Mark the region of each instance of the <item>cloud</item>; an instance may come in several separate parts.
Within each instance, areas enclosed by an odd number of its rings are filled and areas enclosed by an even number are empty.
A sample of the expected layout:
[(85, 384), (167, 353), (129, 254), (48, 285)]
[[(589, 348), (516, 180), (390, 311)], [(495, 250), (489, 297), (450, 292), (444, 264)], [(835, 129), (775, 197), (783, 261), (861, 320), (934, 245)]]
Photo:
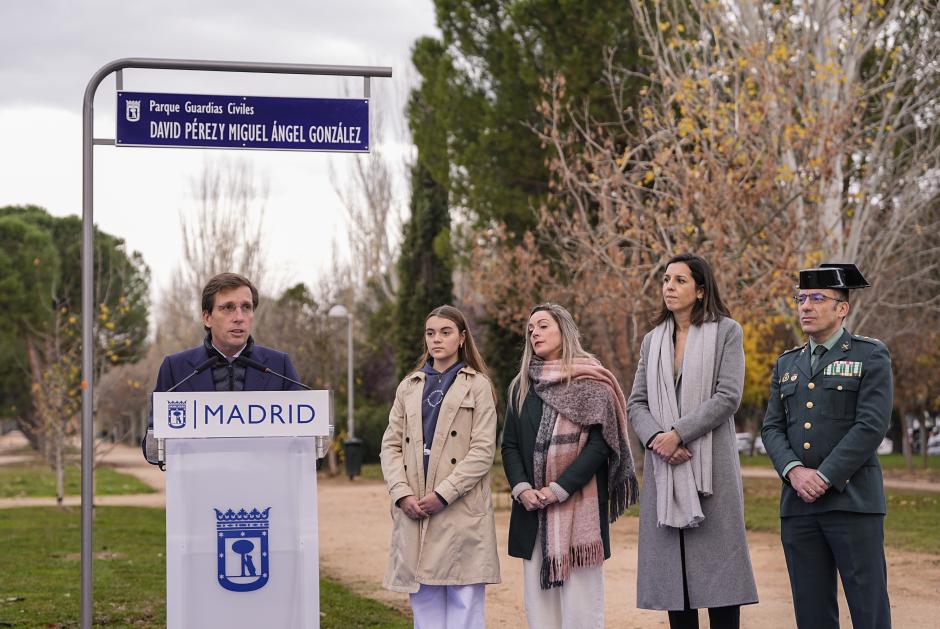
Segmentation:
[[(414, 77), (408, 70), (411, 46), (417, 37), (437, 33), (431, 0), (292, 0), (263, 3), (252, 0), (205, 0), (183, 3), (156, 3), (133, 0), (0, 0), (0, 135), (3, 139), (0, 154), (0, 205), (34, 202), (59, 215), (81, 213), (81, 99), (90, 77), (107, 62), (128, 56), (356, 65), (390, 65), (395, 77), (374, 89), (373, 110), (393, 120), (390, 129), (402, 124), (401, 105)], [(286, 270), (281, 282), (310, 281), (325, 270), (332, 255), (333, 241), (344, 241), (344, 213), (335, 192), (329, 163), (342, 173), (345, 156), (317, 153), (233, 152), (101, 147), (95, 148), (95, 220), (104, 230), (126, 239), (129, 247), (143, 252), (158, 285), (165, 283), (178, 257), (178, 213), (192, 207), (189, 182), (205, 160), (224, 156), (250, 159), (259, 173), (268, 173), (271, 194), (266, 221), (272, 264)], [(192, 93), (324, 97), (359, 95), (361, 80), (316, 77), (131, 70), (124, 72), (125, 90)], [(97, 90), (95, 136), (114, 137), (115, 82), (107, 78)], [(399, 140), (377, 140), (394, 151)]]
[[(32, 0), (28, 2), (0, 1), (0, 24), (4, 25), (0, 46), (0, 58), (5, 60), (0, 68), (0, 105), (40, 104), (74, 110), (79, 107), (86, 83), (96, 70), (113, 59), (131, 56), (358, 65), (404, 65), (408, 61), (411, 45), (418, 36), (436, 32), (430, 0), (292, 0), (267, 3), (245, 0), (203, 0), (182, 4), (111, 0)], [(168, 83), (166, 76), (159, 76), (157, 83)]]

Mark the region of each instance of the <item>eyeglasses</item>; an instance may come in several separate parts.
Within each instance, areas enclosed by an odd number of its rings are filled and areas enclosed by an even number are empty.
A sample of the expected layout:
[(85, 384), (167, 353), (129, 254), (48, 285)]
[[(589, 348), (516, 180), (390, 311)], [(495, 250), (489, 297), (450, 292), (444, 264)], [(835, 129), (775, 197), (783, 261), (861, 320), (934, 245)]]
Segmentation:
[(801, 305), (805, 303), (807, 299), (813, 304), (820, 304), (827, 300), (838, 302), (845, 302), (845, 299), (829, 297), (829, 296), (819, 293), (806, 293), (795, 295), (793, 298), (795, 302)]
[(247, 315), (253, 313), (253, 305), (249, 303), (239, 305), (232, 303), (226, 303), (216, 306), (217, 311), (227, 316), (233, 315), (236, 311), (240, 309), (241, 313)]

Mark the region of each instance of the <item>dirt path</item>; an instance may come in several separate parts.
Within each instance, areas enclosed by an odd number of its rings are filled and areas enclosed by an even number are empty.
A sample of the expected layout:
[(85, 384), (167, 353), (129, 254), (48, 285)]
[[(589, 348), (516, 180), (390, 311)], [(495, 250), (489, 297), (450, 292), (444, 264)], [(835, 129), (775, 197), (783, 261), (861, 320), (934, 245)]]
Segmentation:
[[(356, 592), (408, 611), (408, 596), (386, 591), (380, 586), (386, 565), (391, 523), (384, 484), (376, 482), (321, 478), (319, 488), (321, 572), (352, 587)], [(906, 629), (934, 628), (940, 615), (940, 557), (888, 549), (889, 580), (894, 626)], [(666, 627), (665, 613), (635, 609), (637, 518), (624, 518), (611, 527), (612, 557), (605, 565), (607, 627), (624, 629)], [(750, 533), (748, 537), (761, 603), (743, 608), (742, 626), (765, 629), (791, 629), (794, 624), (786, 567), (778, 535), (766, 533)], [(509, 512), (501, 509), (496, 518), (503, 583), (487, 588), (487, 627), (524, 627), (521, 561), (505, 555)], [(120, 505), (162, 508), (165, 503), (165, 476), (158, 469), (143, 462), (138, 448), (117, 445), (105, 458), (106, 463), (134, 476), (158, 489), (158, 493), (132, 496), (97, 496), (95, 502), (99, 505)], [(0, 500), (0, 508), (33, 505), (53, 505), (54, 499), (19, 498)], [(899, 488), (940, 490), (937, 484), (903, 481), (887, 481), (886, 485)], [(744, 468), (746, 476), (776, 477), (772, 469)], [(842, 626), (852, 626), (845, 603), (841, 598)], [(0, 465), (12, 448), (0, 438)], [(78, 497), (68, 497), (67, 504), (79, 504)], [(702, 614), (703, 627), (707, 627), (707, 618)]]
[[(361, 594), (381, 600), (402, 609), (408, 609), (407, 596), (382, 590), (381, 583), (386, 564), (390, 525), (385, 489), (381, 483), (359, 481), (329, 480), (321, 482), (319, 491), (321, 566), (323, 574), (348, 584)], [(936, 627), (940, 612), (940, 557), (888, 549), (889, 581), (894, 626), (909, 629)], [(625, 518), (612, 526), (612, 557), (605, 565), (607, 626), (613, 628), (667, 627), (665, 613), (635, 609), (637, 518)], [(778, 535), (766, 533), (750, 533), (748, 537), (761, 603), (742, 609), (742, 626), (766, 629), (792, 629), (794, 622), (786, 567)], [(508, 511), (498, 511), (496, 521), (503, 583), (487, 588), (487, 627), (523, 626), (521, 561), (507, 556), (505, 545), (508, 533)], [(843, 597), (840, 601), (843, 627), (851, 627), (851, 622)], [(702, 613), (703, 628), (708, 623)]]
[[(158, 493), (130, 495), (95, 496), (95, 505), (106, 506), (134, 506), (160, 508), (165, 507), (165, 475), (155, 466), (149, 465), (143, 460), (140, 449), (122, 444), (111, 446), (105, 446), (100, 463), (132, 476), (156, 489)], [(25, 438), (15, 431), (0, 437), (0, 465), (13, 464), (35, 460), (35, 456), (21, 453), (21, 449), (27, 445)], [(55, 498), (51, 497), (0, 498), (0, 508), (6, 508), (32, 506), (56, 506)], [(80, 496), (65, 496), (64, 506), (79, 506), (81, 502)]]

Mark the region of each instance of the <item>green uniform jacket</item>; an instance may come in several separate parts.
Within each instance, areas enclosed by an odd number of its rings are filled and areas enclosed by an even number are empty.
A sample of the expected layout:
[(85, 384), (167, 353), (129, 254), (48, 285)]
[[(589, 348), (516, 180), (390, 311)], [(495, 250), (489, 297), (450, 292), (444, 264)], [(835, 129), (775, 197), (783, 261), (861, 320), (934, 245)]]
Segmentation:
[(889, 427), (893, 400), (893, 383), (890, 356), (884, 344), (874, 339), (853, 335), (845, 331), (834, 347), (823, 355), (811, 371), (809, 344), (787, 351), (777, 359), (773, 372), (770, 397), (761, 432), (764, 446), (781, 478), (787, 465), (794, 461), (818, 470), (832, 485), (820, 499), (812, 503), (803, 502), (785, 479), (781, 497), (781, 517), (804, 515), (833, 511), (886, 514), (882, 472), (876, 452)]
[[(542, 413), (542, 400), (531, 390), (524, 401), (521, 414), (517, 414), (510, 399), (504, 430), (501, 450), (504, 469), (511, 488), (522, 482), (527, 482), (537, 489), (534, 479), (533, 464), (535, 444)], [(607, 462), (610, 450), (603, 438), (601, 425), (591, 426), (588, 440), (580, 454), (555, 481), (570, 495), (580, 490), (594, 476), (597, 482), (600, 518), (600, 527), (605, 559), (610, 557), (609, 525), (608, 520), (608, 471)], [(538, 511), (527, 511), (520, 502), (514, 501), (512, 505), (509, 532), (508, 552), (510, 556), (526, 559), (531, 559), (538, 531)]]

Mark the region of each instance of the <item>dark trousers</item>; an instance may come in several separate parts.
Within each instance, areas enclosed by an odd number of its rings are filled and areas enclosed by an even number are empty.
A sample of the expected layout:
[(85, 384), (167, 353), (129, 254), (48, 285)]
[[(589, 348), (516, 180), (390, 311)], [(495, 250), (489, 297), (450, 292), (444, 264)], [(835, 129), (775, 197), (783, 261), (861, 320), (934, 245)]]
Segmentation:
[(884, 550), (883, 515), (835, 511), (803, 516), (785, 517), (781, 519), (781, 538), (789, 573), (797, 626), (803, 629), (826, 629), (839, 627), (836, 573), (840, 575), (854, 629), (891, 629), (890, 609), (887, 588), (887, 574)]
[[(690, 609), (686, 571), (684, 545), (684, 531), (680, 529), (680, 552), (682, 564), (684, 607), (683, 611), (668, 611), (670, 629), (699, 629), (698, 609)], [(708, 608), (709, 621), (711, 629), (740, 629), (740, 605), (722, 607)]]

